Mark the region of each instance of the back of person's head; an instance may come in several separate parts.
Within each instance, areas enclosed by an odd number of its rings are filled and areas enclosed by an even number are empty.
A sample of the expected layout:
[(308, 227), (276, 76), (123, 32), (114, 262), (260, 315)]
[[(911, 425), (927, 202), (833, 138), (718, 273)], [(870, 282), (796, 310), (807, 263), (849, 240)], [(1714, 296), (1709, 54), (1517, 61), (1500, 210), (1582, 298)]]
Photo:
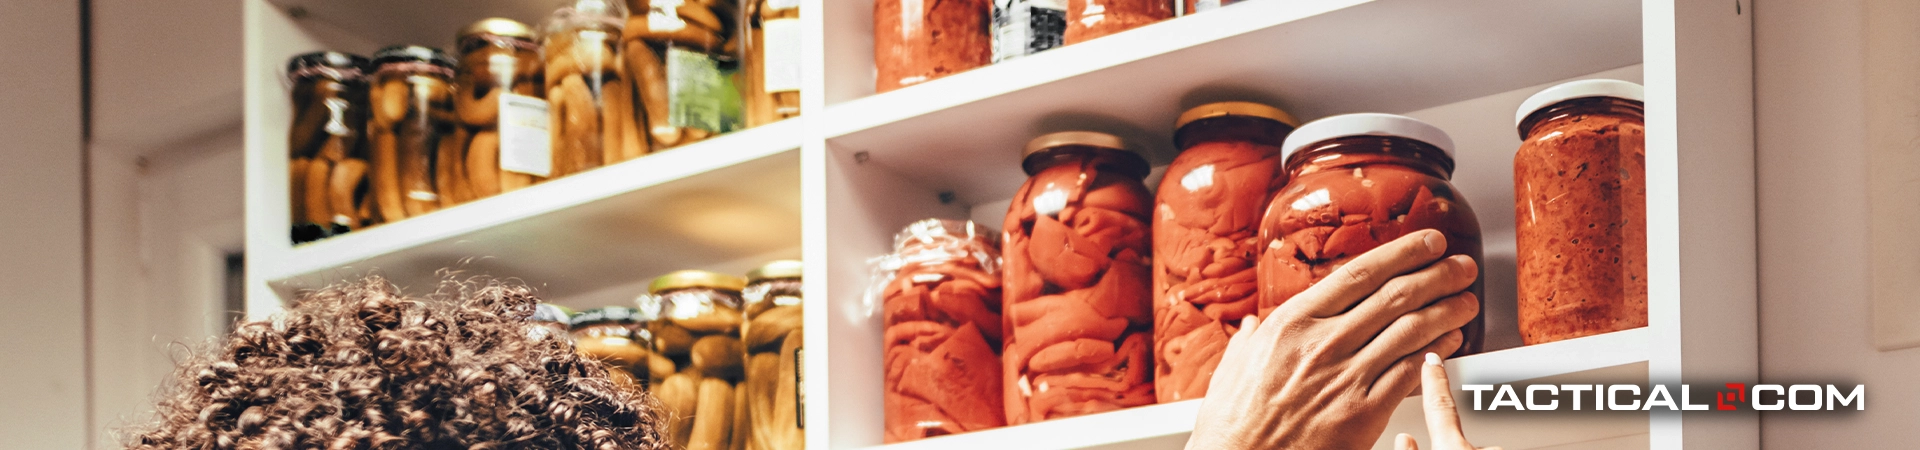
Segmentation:
[(565, 340), (532, 331), (528, 319), (538, 301), (527, 287), (494, 281), (446, 282), (436, 294), (423, 298), (402, 296), (390, 283), (376, 277), (301, 295), (288, 311), (270, 320), (240, 323), (223, 344), (184, 363), (158, 406), (158, 421), (132, 435), (129, 449), (265, 449), (272, 448), (399, 449), (471, 448), (476, 449), (666, 449), (655, 407), (643, 395), (614, 386), (599, 363), (580, 357)]

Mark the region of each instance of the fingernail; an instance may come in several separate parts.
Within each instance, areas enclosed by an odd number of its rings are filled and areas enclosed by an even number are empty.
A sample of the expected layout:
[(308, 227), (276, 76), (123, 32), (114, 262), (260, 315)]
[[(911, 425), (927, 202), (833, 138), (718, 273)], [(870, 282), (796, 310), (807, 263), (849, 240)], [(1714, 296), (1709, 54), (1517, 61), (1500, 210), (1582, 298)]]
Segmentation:
[(1426, 234), (1426, 237), (1423, 239), (1425, 244), (1431, 252), (1442, 252), (1445, 248), (1445, 241), (1443, 236), (1438, 232), (1431, 232)]
[(1440, 356), (1432, 352), (1428, 352), (1425, 356), (1425, 361), (1427, 365), (1432, 365), (1436, 366), (1441, 364), (1441, 360)]

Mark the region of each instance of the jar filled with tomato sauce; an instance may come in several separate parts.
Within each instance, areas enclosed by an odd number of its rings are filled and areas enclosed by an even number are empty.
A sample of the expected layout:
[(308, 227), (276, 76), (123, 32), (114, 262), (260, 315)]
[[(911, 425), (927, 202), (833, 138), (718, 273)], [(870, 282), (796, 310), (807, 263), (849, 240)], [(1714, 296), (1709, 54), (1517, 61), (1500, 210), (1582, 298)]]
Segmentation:
[(1152, 228), (1154, 239), (1154, 326), (1155, 390), (1160, 403), (1203, 397), (1227, 342), (1244, 316), (1254, 313), (1258, 302), (1255, 263), (1259, 250), (1258, 225), (1271, 197), (1286, 184), (1280, 149), (1285, 137), (1299, 124), (1290, 114), (1268, 105), (1246, 102), (1226, 102), (1203, 105), (1184, 112), (1176, 122), (1175, 142), (1181, 152), (1169, 166), (1158, 188)]
[[(1446, 255), (1465, 255), (1482, 262), (1482, 241), (1478, 220), (1462, 194), (1449, 181), (1455, 166), (1451, 137), (1432, 125), (1404, 116), (1368, 113), (1333, 116), (1304, 125), (1287, 138), (1283, 151), (1290, 182), (1271, 201), (1260, 228), (1261, 255), (1257, 264), (1260, 297), (1259, 312), (1263, 316), (1362, 253), (1411, 232), (1432, 228), (1446, 237)], [(1484, 317), (1482, 313), (1463, 328), (1463, 343), (1456, 356), (1480, 352)], [(1482, 276), (1468, 290), (1484, 300)]]
[(1519, 332), (1525, 344), (1537, 344), (1647, 326), (1647, 270), (1644, 97), (1642, 86), (1619, 80), (1581, 80), (1549, 88), (1526, 100), (1515, 115), (1523, 142), (1514, 159)]

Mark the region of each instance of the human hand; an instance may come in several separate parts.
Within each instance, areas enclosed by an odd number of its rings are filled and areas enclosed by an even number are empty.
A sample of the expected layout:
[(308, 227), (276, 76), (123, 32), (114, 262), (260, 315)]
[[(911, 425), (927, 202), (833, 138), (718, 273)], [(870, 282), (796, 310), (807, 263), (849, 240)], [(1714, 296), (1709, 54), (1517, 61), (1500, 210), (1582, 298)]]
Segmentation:
[[(1425, 355), (1426, 363), (1422, 369), (1423, 408), (1429, 436), (1434, 450), (1475, 450), (1476, 448), (1466, 440), (1456, 410), (1456, 405), (1451, 395), (1450, 384), (1447, 374), (1438, 354), (1429, 353)], [(1416, 450), (1420, 448), (1414, 438), (1408, 434), (1402, 433), (1396, 436), (1395, 450)], [(1478, 450), (1500, 450), (1500, 447), (1485, 447)]]
[(1445, 253), (1445, 238), (1434, 230), (1422, 230), (1402, 237), (1363, 254), (1273, 311), (1264, 321), (1249, 315), (1230, 339), (1214, 374), (1187, 450), (1292, 449), (1361, 449), (1370, 447), (1382, 433), (1393, 409), (1419, 386), (1418, 371), (1425, 353), (1451, 354), (1463, 343), (1460, 329), (1478, 313), (1479, 300), (1465, 290), (1477, 279), (1477, 264), (1466, 255), (1434, 261)]

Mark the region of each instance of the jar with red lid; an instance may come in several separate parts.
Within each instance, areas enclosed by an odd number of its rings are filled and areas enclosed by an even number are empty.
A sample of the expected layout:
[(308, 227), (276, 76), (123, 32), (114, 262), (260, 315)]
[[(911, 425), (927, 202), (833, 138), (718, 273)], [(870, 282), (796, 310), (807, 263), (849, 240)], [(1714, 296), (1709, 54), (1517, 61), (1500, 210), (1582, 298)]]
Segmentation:
[(1619, 80), (1582, 80), (1549, 88), (1526, 100), (1515, 115), (1523, 142), (1514, 159), (1517, 266), (1517, 313), (1522, 341), (1530, 345), (1647, 326), (1647, 270), (1644, 97), (1642, 86)]
[(1020, 424), (1155, 403), (1151, 378), (1151, 249), (1149, 226), (1153, 201), (1142, 180), (1149, 172), (1148, 160), (1113, 135), (1072, 130), (1040, 136), (1026, 145), (1023, 167), (1030, 177), (1013, 198), (1004, 223), (1004, 321), (1007, 334), (1004, 362), (1007, 423)]
[(894, 237), (893, 253), (877, 260), (874, 284), (868, 291), (870, 300), (876, 293), (884, 315), (884, 442), (894, 443), (1005, 426), (1001, 351), (1003, 334), (999, 242), (993, 231), (966, 220), (926, 219), (912, 223)]
[(1285, 185), (1287, 175), (1282, 171), (1281, 144), (1299, 122), (1286, 112), (1268, 105), (1246, 102), (1226, 102), (1203, 105), (1184, 112), (1176, 123), (1175, 141), (1181, 152), (1169, 166), (1158, 188), (1152, 228), (1153, 240), (1155, 390), (1160, 403), (1203, 397), (1227, 342), (1245, 316), (1255, 312), (1258, 301), (1255, 262), (1260, 249), (1259, 223), (1271, 197)]
[(988, 64), (992, 53), (988, 24), (990, 17), (989, 0), (920, 1), (916, 0), (875, 0), (874, 5), (874, 61), (877, 72), (876, 91), (884, 92), (958, 73)]
[[(1438, 230), (1446, 239), (1446, 255), (1465, 255), (1482, 262), (1481, 231), (1476, 217), (1463, 195), (1449, 181), (1455, 166), (1452, 141), (1443, 130), (1405, 116), (1372, 113), (1339, 115), (1308, 123), (1288, 137), (1282, 150), (1290, 180), (1270, 203), (1260, 228), (1261, 255), (1257, 263), (1260, 297), (1259, 313), (1263, 316), (1362, 253), (1411, 232), (1426, 229)], [(1479, 314), (1463, 330), (1463, 343), (1456, 355), (1479, 353), (1482, 341), (1484, 314)], [(1477, 278), (1468, 291), (1483, 300), (1483, 276)]]
[(1064, 34), (1064, 45), (1071, 45), (1168, 19), (1174, 17), (1172, 0), (1066, 0), (1066, 28)]

